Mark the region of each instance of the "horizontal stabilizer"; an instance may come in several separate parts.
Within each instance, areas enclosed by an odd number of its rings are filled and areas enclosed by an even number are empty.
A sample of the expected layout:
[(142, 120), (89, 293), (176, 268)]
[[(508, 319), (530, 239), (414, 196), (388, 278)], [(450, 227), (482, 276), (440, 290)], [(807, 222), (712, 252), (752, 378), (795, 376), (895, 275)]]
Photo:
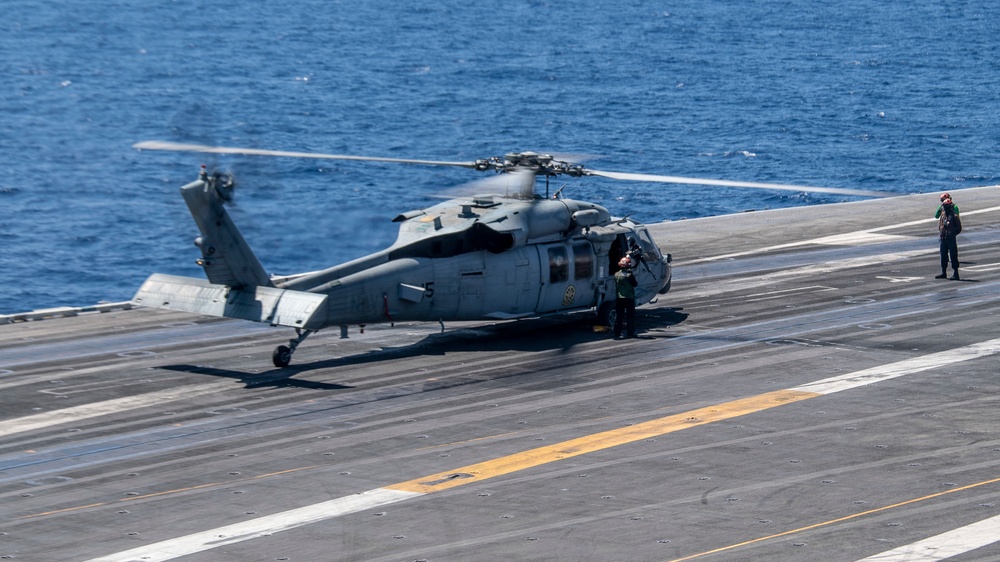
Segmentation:
[(221, 317), (234, 318), (304, 329), (317, 330), (325, 326), (325, 307), (327, 295), (259, 286), (244, 290), (236, 290), (201, 279), (161, 274), (154, 274), (147, 279), (133, 298), (133, 304)]

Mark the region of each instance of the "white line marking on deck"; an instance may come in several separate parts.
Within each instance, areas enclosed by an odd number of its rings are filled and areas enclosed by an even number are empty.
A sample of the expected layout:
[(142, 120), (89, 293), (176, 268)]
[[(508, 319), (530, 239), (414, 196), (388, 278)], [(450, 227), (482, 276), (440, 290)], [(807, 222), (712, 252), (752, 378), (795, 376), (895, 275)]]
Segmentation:
[(23, 417), (0, 421), (0, 438), (23, 432), (35, 430), (66, 423), (72, 423), (91, 418), (122, 412), (171, 401), (220, 392), (226, 388), (225, 384), (214, 383), (209, 384), (186, 386), (172, 389), (77, 406)]
[(862, 559), (857, 562), (925, 562), (941, 560), (971, 551), (993, 543), (1000, 540), (1000, 515), (937, 535), (923, 540)]

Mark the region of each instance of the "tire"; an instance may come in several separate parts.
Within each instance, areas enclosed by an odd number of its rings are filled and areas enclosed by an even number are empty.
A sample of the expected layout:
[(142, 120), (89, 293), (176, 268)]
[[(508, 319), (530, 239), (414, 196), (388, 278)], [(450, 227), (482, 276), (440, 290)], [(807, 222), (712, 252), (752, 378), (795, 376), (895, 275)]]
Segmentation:
[(272, 355), (273, 366), (281, 368), (286, 367), (290, 364), (292, 353), (289, 347), (283, 345), (276, 347)]
[(658, 294), (664, 294), (668, 293), (671, 288), (672, 280), (671, 278), (658, 292)]

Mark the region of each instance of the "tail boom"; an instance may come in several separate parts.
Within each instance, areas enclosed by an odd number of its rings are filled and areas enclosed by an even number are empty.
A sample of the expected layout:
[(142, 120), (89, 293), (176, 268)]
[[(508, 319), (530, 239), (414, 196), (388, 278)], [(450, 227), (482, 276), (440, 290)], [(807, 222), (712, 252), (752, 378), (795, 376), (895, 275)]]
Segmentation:
[(240, 319), (315, 331), (326, 326), (327, 295), (259, 286), (240, 290), (212, 283), (201, 279), (161, 274), (154, 274), (147, 279), (133, 298), (134, 304), (220, 317)]

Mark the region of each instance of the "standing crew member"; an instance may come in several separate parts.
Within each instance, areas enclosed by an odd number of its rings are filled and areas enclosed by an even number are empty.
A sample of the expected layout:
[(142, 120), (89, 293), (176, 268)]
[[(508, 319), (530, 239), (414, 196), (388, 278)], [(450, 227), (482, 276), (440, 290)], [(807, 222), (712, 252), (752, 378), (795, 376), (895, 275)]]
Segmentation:
[(628, 338), (636, 337), (635, 314), (635, 288), (638, 283), (632, 272), (633, 263), (631, 258), (623, 257), (619, 262), (619, 271), (615, 273), (616, 293), (616, 317), (614, 325), (614, 339), (622, 339), (622, 321), (626, 320)]
[(957, 236), (962, 230), (958, 206), (954, 204), (948, 193), (940, 195), (941, 204), (934, 215), (939, 219), (941, 273), (935, 277), (941, 279), (947, 278), (947, 268), (950, 260), (953, 270), (952, 280), (959, 280), (959, 264), (958, 257)]

